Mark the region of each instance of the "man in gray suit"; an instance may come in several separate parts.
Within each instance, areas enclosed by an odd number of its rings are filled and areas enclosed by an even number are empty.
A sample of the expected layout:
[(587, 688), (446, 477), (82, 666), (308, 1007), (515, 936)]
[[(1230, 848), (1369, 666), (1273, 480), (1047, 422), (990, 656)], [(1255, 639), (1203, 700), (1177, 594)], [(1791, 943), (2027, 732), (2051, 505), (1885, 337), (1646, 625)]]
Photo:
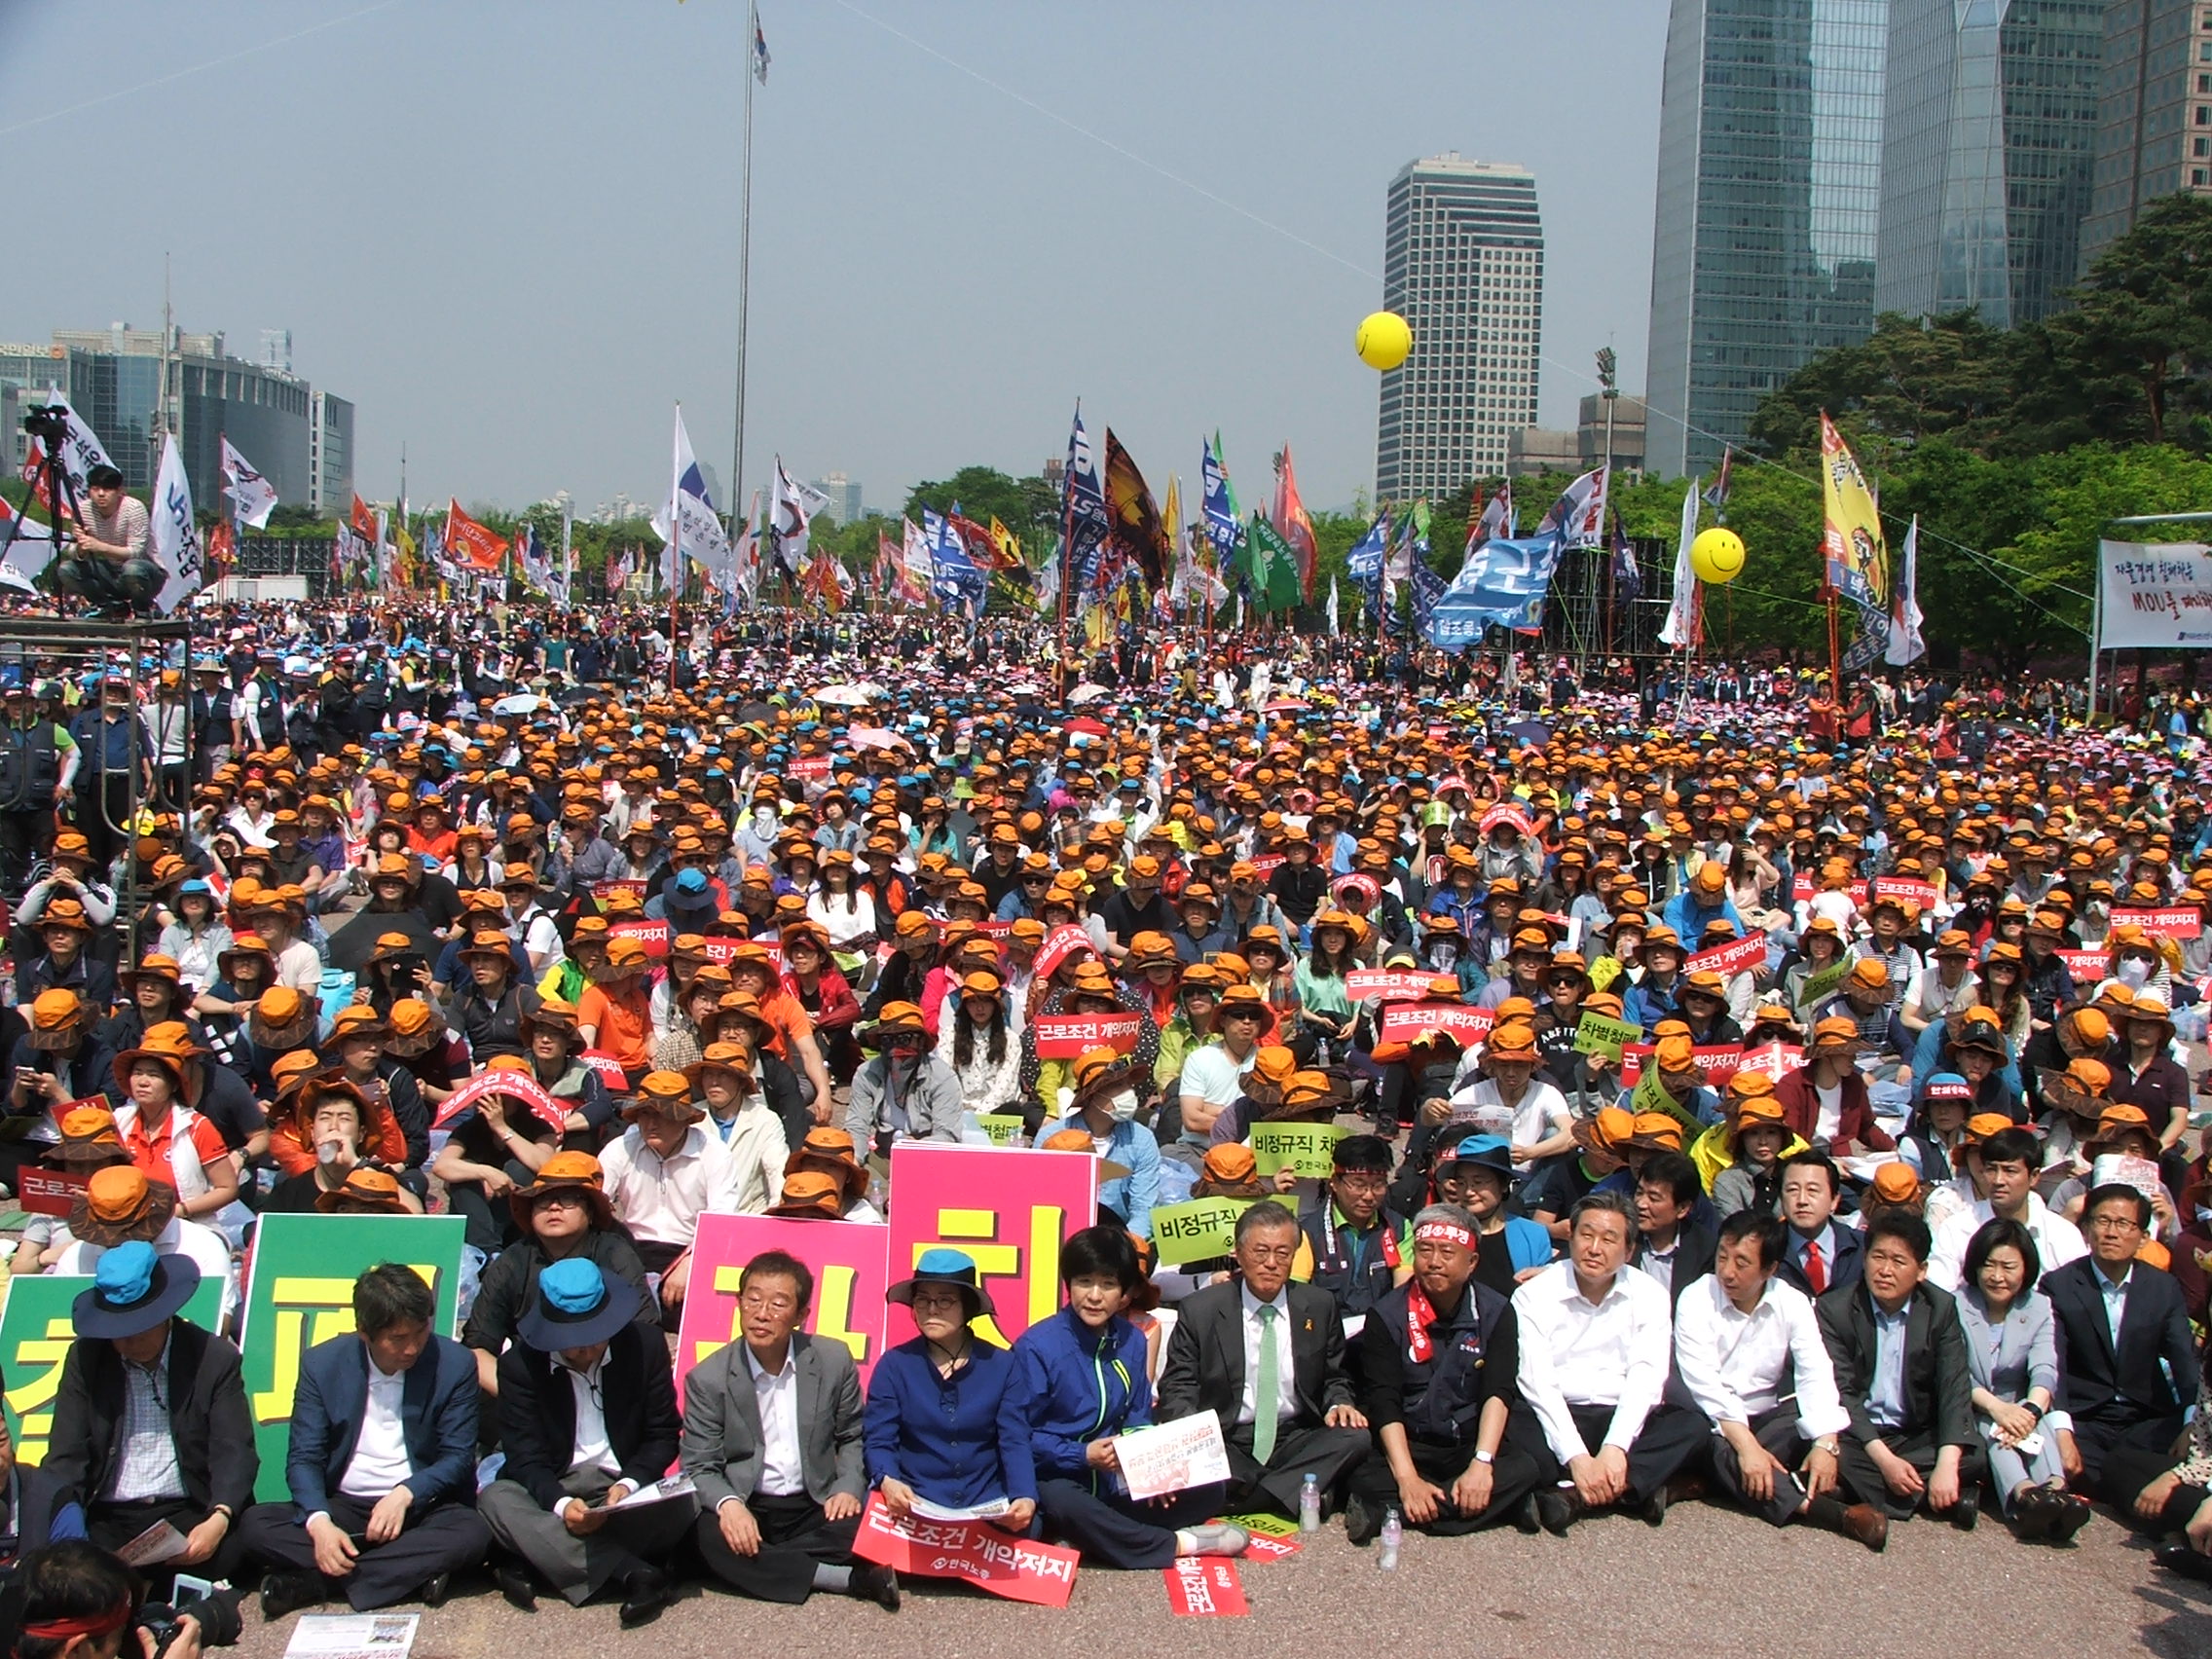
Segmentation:
[(741, 1337), (695, 1366), (685, 1378), (681, 1465), (695, 1484), (700, 1513), (694, 1532), (702, 1555), (716, 1576), (745, 1595), (771, 1602), (802, 1604), (817, 1588), (871, 1601), (895, 1611), (901, 1603), (896, 1575), (880, 1565), (854, 1562), (851, 1553), (863, 1505), (863, 1396), (852, 1356), (842, 1342), (818, 1340), (801, 1330), (815, 1289), (810, 1269), (784, 1251), (768, 1251), (749, 1262), (740, 1278)]

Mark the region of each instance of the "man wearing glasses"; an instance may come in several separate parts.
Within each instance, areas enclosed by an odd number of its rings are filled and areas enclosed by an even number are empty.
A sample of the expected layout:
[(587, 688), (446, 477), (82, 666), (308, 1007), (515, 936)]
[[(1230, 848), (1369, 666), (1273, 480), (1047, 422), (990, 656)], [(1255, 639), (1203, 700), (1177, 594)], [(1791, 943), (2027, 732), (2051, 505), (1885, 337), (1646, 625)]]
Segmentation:
[(1360, 1134), (1342, 1137), (1332, 1150), (1332, 1175), (1321, 1204), (1300, 1217), (1301, 1244), (1291, 1277), (1328, 1291), (1336, 1303), (1346, 1335), (1347, 1370), (1356, 1394), (1363, 1390), (1360, 1337), (1370, 1312), (1389, 1292), (1412, 1277), (1413, 1268), (1405, 1221), (1384, 1206), (1391, 1169), (1390, 1146), (1375, 1135)]
[(2153, 1213), (2150, 1199), (2130, 1184), (2107, 1183), (2088, 1192), (2083, 1212), (2090, 1254), (2045, 1273), (2039, 1284), (2053, 1308), (2062, 1383), (2044, 1426), (2055, 1432), (2062, 1464), (2073, 1487), (2126, 1511), (2147, 1530), (2158, 1530), (2161, 1512), (2178, 1485), (2170, 1454), (2199, 1372), (2183, 1293), (2170, 1274), (2136, 1259)]
[(1223, 1426), (1234, 1486), (1229, 1509), (1245, 1502), (1283, 1515), (1297, 1515), (1305, 1479), (1314, 1477), (1324, 1512), (1371, 1452), (1367, 1419), (1356, 1407), (1345, 1367), (1345, 1336), (1334, 1299), (1318, 1287), (1291, 1282), (1291, 1270), (1303, 1244), (1298, 1219), (1290, 1210), (1272, 1200), (1253, 1203), (1237, 1219), (1234, 1249), (1237, 1276), (1186, 1298), (1168, 1345), (1156, 1396), (1161, 1422), (1215, 1410)]
[(890, 1569), (852, 1559), (865, 1488), (863, 1396), (852, 1355), (842, 1341), (816, 1339), (802, 1329), (814, 1290), (812, 1271), (787, 1252), (769, 1251), (753, 1258), (740, 1275), (740, 1337), (699, 1363), (685, 1377), (681, 1468), (697, 1486), (696, 1540), (710, 1571), (727, 1586), (755, 1599), (797, 1605), (819, 1590), (869, 1600), (896, 1611), (901, 1597)]

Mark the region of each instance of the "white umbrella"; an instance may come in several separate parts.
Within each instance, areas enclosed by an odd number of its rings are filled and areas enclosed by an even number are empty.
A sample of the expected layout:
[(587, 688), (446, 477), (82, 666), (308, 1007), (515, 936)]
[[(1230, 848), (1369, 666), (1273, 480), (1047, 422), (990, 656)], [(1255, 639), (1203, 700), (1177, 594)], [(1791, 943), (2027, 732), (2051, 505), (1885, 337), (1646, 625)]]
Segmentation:
[(1110, 695), (1110, 688), (1096, 683), (1086, 682), (1079, 685), (1068, 697), (1069, 704), (1075, 706), (1083, 706)]
[(529, 715), (546, 705), (547, 699), (536, 694), (525, 692), (507, 695), (496, 701), (491, 709), (494, 714), (504, 716)]
[(814, 700), (819, 703), (847, 707), (858, 707), (888, 694), (884, 688), (871, 682), (861, 682), (834, 684), (824, 687), (814, 693)]

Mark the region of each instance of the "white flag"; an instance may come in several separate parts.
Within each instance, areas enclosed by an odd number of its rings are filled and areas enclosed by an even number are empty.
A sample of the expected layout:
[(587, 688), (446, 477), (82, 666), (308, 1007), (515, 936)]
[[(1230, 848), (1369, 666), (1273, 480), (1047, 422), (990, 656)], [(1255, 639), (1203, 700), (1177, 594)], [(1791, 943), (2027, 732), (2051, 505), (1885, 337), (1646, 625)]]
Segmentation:
[(232, 498), (234, 520), (241, 526), (265, 530), (270, 512), (278, 501), (277, 493), (259, 472), (252, 467), (224, 436), (220, 441), (220, 467), (224, 494)]
[(715, 585), (721, 588), (731, 580), (732, 553), (727, 535), (720, 524), (690, 443), (679, 404), (675, 417), (671, 498), (653, 517), (651, 526), (667, 544), (662, 562), (663, 582), (673, 593), (681, 581), (682, 557), (700, 565)]
[(1332, 575), (1325, 612), (1330, 635), (1334, 637), (1340, 633), (1339, 618), (1339, 595), (1337, 577)]
[(1925, 653), (1925, 643), (1921, 633), (1924, 617), (1917, 601), (1917, 546), (1918, 527), (1916, 514), (1910, 524), (1903, 545), (1901, 561), (1901, 580), (1898, 595), (1898, 608), (1889, 633), (1883, 660), (1894, 666), (1906, 666)]
[(778, 560), (795, 575), (802, 569), (808, 554), (811, 519), (830, 503), (827, 495), (793, 479), (778, 456), (776, 460), (770, 495), (767, 536)]
[(927, 594), (932, 587), (935, 579), (934, 560), (929, 537), (921, 526), (903, 518), (903, 536), (902, 555), (909, 588)]
[(1601, 546), (1604, 542), (1604, 525), (1608, 493), (1608, 470), (1601, 466), (1577, 477), (1566, 489), (1538, 526), (1538, 536), (1557, 531), (1562, 536), (1564, 547)]
[(166, 434), (165, 439), (150, 510), (151, 553), (167, 576), (154, 603), (162, 614), (171, 613), (201, 589), (203, 570), (202, 547), (195, 523), (189, 484), (174, 434)]
[(1660, 635), (1662, 642), (1672, 646), (1685, 646), (1690, 643), (1694, 624), (1695, 574), (1691, 563), (1691, 546), (1696, 536), (1700, 500), (1697, 478), (1692, 477), (1685, 491), (1674, 575), (1674, 587), (1669, 611)]
[[(46, 404), (65, 410), (66, 435), (60, 460), (71, 489), (80, 502), (84, 499), (87, 475), (93, 465), (114, 464), (97, 436), (68, 403), (55, 386), (50, 383)], [(44, 451), (43, 442), (30, 440), (23, 475), (27, 481), (38, 482), (40, 475), (34, 468)], [(59, 513), (63, 504), (56, 502), (52, 504), (55, 512)]]

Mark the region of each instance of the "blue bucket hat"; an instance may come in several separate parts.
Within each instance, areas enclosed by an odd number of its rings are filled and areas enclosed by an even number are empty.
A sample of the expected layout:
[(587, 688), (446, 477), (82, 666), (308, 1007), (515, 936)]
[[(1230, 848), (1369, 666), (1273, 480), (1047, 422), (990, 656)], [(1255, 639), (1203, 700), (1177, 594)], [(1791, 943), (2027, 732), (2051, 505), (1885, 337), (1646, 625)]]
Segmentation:
[(168, 1320), (190, 1300), (202, 1281), (199, 1267), (187, 1257), (159, 1255), (152, 1243), (135, 1240), (108, 1248), (96, 1265), (93, 1285), (73, 1299), (72, 1323), (76, 1336), (89, 1339), (126, 1338), (144, 1333)]
[(887, 1303), (911, 1306), (915, 1287), (925, 1284), (949, 1284), (961, 1289), (967, 1302), (969, 1319), (983, 1315), (995, 1316), (995, 1307), (986, 1289), (981, 1285), (979, 1272), (974, 1259), (960, 1250), (944, 1247), (934, 1247), (924, 1251), (918, 1259), (911, 1276), (891, 1286), (886, 1293)]
[(517, 1319), (517, 1333), (526, 1345), (544, 1352), (586, 1347), (610, 1340), (638, 1315), (641, 1292), (635, 1284), (620, 1275), (608, 1275), (596, 1263), (585, 1257), (572, 1257), (549, 1265), (539, 1273), (536, 1291), (528, 1309)]

